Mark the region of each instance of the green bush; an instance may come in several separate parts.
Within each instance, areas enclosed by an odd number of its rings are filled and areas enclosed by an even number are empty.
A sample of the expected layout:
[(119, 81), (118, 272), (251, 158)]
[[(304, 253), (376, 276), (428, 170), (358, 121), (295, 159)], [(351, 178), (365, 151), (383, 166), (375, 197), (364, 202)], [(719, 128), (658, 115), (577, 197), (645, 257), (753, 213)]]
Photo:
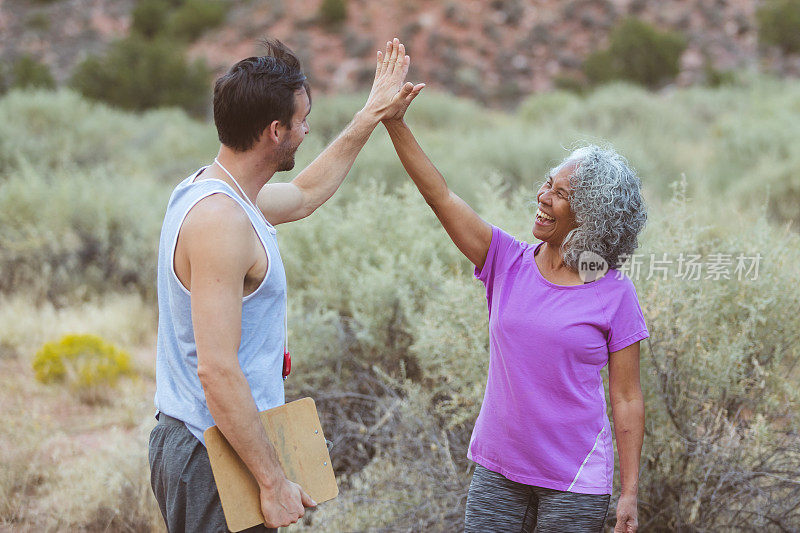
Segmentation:
[[(522, 239), (530, 239), (531, 199), (544, 173), (579, 139), (608, 139), (639, 168), (652, 217), (642, 240), (642, 253), (762, 253), (761, 268), (757, 281), (641, 279), (635, 282), (652, 337), (642, 345), (642, 379), (648, 415), (640, 485), (640, 522), (653, 531), (732, 530), (754, 528), (796, 531), (800, 522), (794, 473), (800, 468), (797, 414), (786, 407), (798, 404), (798, 292), (800, 237), (787, 223), (799, 213), (798, 181), (800, 88), (795, 82), (761, 77), (721, 88), (695, 87), (659, 94), (619, 82), (602, 87), (583, 98), (567, 93), (531, 96), (514, 115), (487, 111), (476, 104), (435, 93), (421, 95), (409, 111), (408, 123), (451, 185), (486, 219)], [(317, 401), (342, 491), (340, 497), (313, 514), (305, 528), (328, 531), (377, 529), (425, 531), (460, 528), (471, 466), (464, 455), (482, 396), (487, 362), (487, 319), (483, 288), (406, 176), (384, 131), (379, 129), (365, 146), (340, 192), (307, 220), (279, 227), (281, 250), (289, 281), (289, 325), (295, 369), (286, 386), (289, 399), (310, 394)], [(188, 119), (179, 109), (130, 114), (88, 101), (72, 92), (14, 91), (0, 99), (0, 260), (2, 291), (72, 303), (100, 292), (138, 290), (152, 296), (159, 229), (170, 189), (182, 178), (212, 157), (218, 146), (213, 126)], [(299, 150), (295, 171), (272, 179), (287, 180), (307, 165), (363, 103), (363, 96), (315, 98), (310, 135)], [(671, 184), (683, 174), (687, 180), (673, 200)], [(378, 493), (385, 495), (366, 508), (362, 502)]]
[(121, 377), (134, 375), (130, 355), (108, 343), (96, 335), (64, 335), (58, 342), (47, 342), (36, 354), (32, 364), (36, 379), (42, 383), (66, 383), (75, 391), (81, 394), (84, 399), (98, 400), (109, 389), (113, 388)]
[(224, 21), (227, 8), (225, 2), (218, 0), (187, 0), (171, 15), (167, 30), (170, 36), (178, 40), (189, 41), (194, 40), (207, 30), (219, 26)]
[(174, 106), (180, 107), (197, 116), (206, 114), (210, 97), (210, 72), (203, 62), (187, 63), (182, 49), (173, 42), (165, 39), (148, 40), (140, 36), (133, 35), (114, 43), (106, 55), (89, 57), (76, 67), (70, 84), (85, 96), (131, 110), (143, 110), (157, 107)]
[(47, 65), (38, 61), (29, 55), (23, 55), (14, 62), (11, 72), (12, 81), (10, 87), (25, 88), (36, 87), (41, 88), (50, 89), (55, 87), (55, 81)]
[[(332, 452), (335, 467), (350, 483), (336, 502), (322, 511), (318, 519), (330, 529), (376, 527), (375, 513), (359, 513), (358, 501), (381, 492), (381, 526), (390, 529), (441, 531), (441, 524), (460, 524), (471, 467), (464, 454), (483, 393), (488, 352), (484, 291), (416, 191), (404, 188), (393, 196), (367, 187), (356, 200), (327, 207), (306, 221), (282, 229), (282, 253), (293, 288), (290, 321), (298, 380), (287, 382), (292, 397), (308, 394), (320, 397), (326, 431), (336, 444)], [(687, 530), (702, 524), (712, 530), (729, 530), (743, 524), (766, 524), (770, 519), (790, 530), (800, 521), (798, 493), (792, 489), (792, 469), (800, 468), (800, 449), (794, 436), (800, 421), (791, 408), (800, 398), (787, 375), (800, 358), (800, 319), (792, 309), (800, 308), (800, 295), (793, 288), (800, 273), (800, 237), (773, 229), (765, 219), (752, 215), (734, 222), (718, 210), (700, 209), (680, 195), (654, 215), (640, 252), (677, 256), (681, 253), (762, 252), (759, 275), (756, 280), (698, 280), (647, 278), (647, 268), (635, 282), (653, 339), (642, 346), (642, 377), (648, 415), (642, 464), (640, 520), (657, 530)], [(524, 205), (531, 192), (517, 189), (508, 200), (502, 198), (502, 189), (493, 184), (478, 191), (482, 200), (473, 204), (482, 216), (522, 239), (529, 239), (530, 210)]]
[(777, 46), (787, 53), (800, 53), (800, 4), (795, 0), (767, 0), (758, 7), (756, 14), (758, 25), (758, 36), (761, 43), (767, 45)]
[(678, 74), (680, 67), (680, 58), (686, 47), (686, 41), (681, 35), (673, 32), (662, 32), (643, 21), (630, 17), (624, 21), (611, 32), (609, 48), (591, 54), (585, 61), (583, 67), (584, 73), (591, 83), (598, 84), (614, 80), (626, 80), (651, 88), (656, 88), (671, 80)]
[(170, 13), (176, 6), (169, 0), (139, 0), (131, 14), (131, 31), (147, 38), (154, 38), (162, 34), (168, 25), (168, 20)]
[(346, 0), (323, 0), (320, 6), (318, 15), (321, 22), (326, 25), (333, 27), (339, 25), (345, 21), (347, 17), (347, 7)]
[(162, 37), (183, 42), (190, 42), (197, 39), (204, 31), (218, 26), (225, 20), (227, 2), (220, 0), (140, 0), (132, 13), (132, 31), (146, 38), (151, 39)]

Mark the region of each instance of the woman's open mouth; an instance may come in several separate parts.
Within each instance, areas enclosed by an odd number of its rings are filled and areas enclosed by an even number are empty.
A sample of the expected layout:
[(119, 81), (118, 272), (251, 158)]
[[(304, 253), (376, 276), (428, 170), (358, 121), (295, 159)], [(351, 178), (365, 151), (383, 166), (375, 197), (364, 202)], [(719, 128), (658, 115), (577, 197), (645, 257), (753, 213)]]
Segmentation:
[(548, 226), (554, 224), (555, 220), (554, 218), (538, 209), (537, 210), (535, 220), (536, 224), (544, 226)]

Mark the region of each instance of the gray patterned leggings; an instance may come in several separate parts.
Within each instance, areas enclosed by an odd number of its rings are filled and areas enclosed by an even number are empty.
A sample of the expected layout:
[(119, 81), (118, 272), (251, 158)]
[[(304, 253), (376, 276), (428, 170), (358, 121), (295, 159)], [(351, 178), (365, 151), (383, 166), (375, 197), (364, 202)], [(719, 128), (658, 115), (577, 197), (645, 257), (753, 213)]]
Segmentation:
[(516, 533), (521, 532), (551, 533), (562, 532), (579, 533), (590, 532), (595, 533), (602, 532), (610, 500), (610, 495), (581, 494), (544, 488), (517, 483), (476, 464), (469, 491), (466, 505), (465, 528), (466, 533), (491, 532)]

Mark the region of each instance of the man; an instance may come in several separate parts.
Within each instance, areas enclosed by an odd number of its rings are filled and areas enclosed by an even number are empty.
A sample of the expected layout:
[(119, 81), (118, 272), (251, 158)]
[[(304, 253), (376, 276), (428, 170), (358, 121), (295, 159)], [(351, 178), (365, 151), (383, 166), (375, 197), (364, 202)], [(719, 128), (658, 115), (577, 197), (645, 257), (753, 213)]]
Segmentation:
[(410, 60), (396, 38), (378, 56), (375, 80), (366, 103), (335, 141), (290, 183), (266, 185), (275, 172), (294, 168), (294, 153), (310, 129), (306, 120), (311, 108), (309, 88), (296, 56), (279, 41), (266, 41), (267, 55), (241, 60), (216, 82), (214, 93), (214, 117), (221, 143), (217, 159), (177, 185), (169, 201), (160, 240), (158, 272), (159, 329), (158, 333), (156, 406), (159, 420), (150, 437), (151, 484), (169, 531), (227, 531), (202, 435), (206, 428), (216, 424), (258, 481), (265, 526), (274, 528), (295, 523), (314, 502), (299, 485), (286, 478), (256, 413), (284, 403), (282, 374), (285, 338), (286, 280), (275, 237), (274, 225), (306, 218), (335, 193), (376, 125), (403, 112), (424, 86), (404, 83)]

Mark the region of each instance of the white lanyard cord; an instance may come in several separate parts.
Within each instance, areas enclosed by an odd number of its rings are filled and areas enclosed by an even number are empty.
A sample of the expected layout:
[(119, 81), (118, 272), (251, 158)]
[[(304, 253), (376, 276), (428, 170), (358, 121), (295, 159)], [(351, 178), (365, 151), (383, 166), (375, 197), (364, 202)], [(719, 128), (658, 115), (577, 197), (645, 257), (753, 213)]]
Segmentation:
[[(271, 226), (263, 214), (245, 193), (231, 173), (220, 163), (215, 156), (214, 161), (228, 176), (236, 186), (246, 202), (250, 205), (266, 224), (269, 228)], [(287, 294), (285, 300), (285, 307), (284, 326), (285, 332), (284, 353), (288, 353), (288, 338), (289, 334), (288, 327), (288, 286), (287, 288)]]

